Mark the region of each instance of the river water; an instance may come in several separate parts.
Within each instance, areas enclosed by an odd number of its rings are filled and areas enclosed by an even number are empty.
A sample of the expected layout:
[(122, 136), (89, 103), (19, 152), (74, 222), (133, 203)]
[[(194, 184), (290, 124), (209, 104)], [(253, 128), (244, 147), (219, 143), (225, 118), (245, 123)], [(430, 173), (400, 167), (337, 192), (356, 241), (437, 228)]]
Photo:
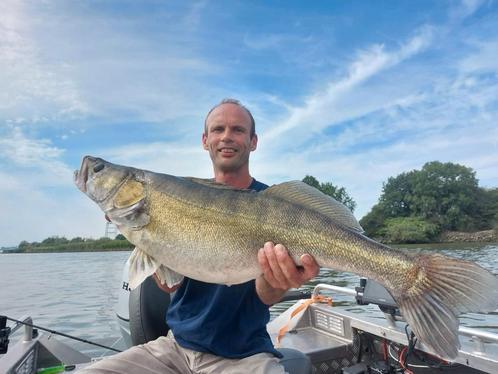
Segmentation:
[[(15, 318), (30, 315), (35, 324), (103, 344), (110, 345), (117, 341), (120, 336), (114, 310), (121, 285), (122, 270), (130, 252), (87, 252), (77, 253), (0, 254), (0, 314)], [(495, 274), (498, 274), (498, 244), (445, 244), (443, 245), (405, 246), (406, 250), (436, 252), (477, 262)], [(323, 268), (318, 276), (302, 289), (312, 289), (317, 283), (326, 283), (354, 288), (359, 282), (358, 276), (348, 273), (340, 273)], [(498, 311), (487, 315), (477, 314), (468, 314), (461, 317), (461, 324), (468, 326), (482, 328), (498, 333)], [(334, 303), (348, 306), (349, 310), (354, 312), (380, 314), (375, 306), (369, 306), (366, 310), (355, 305), (349, 296), (334, 295)], [(61, 338), (75, 348), (93, 356), (104, 354), (105, 350), (72, 340)], [(273, 317), (288, 307), (292, 303), (282, 303), (272, 308), (271, 312)], [(16, 341), (16, 335), (10, 341)]]

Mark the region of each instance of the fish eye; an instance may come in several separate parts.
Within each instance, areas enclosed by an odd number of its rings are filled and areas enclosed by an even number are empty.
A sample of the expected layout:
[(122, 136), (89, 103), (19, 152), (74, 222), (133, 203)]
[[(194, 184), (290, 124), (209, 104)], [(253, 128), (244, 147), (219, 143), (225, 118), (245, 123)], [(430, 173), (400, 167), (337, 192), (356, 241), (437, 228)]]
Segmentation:
[(100, 163), (96, 165), (93, 169), (94, 172), (97, 173), (103, 169), (104, 169), (105, 165), (102, 163)]

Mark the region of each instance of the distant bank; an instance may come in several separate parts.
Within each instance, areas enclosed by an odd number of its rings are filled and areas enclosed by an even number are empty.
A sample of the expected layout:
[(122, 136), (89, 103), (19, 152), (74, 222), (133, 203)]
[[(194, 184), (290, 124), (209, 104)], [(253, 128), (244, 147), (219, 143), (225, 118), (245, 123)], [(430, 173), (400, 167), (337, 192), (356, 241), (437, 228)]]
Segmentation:
[(492, 229), (486, 230), (472, 232), (454, 231), (444, 231), (440, 234), (431, 240), (425, 240), (421, 241), (413, 240), (407, 240), (402, 242), (394, 241), (390, 241), (385, 238), (372, 238), (375, 240), (382, 243), (390, 245), (391, 244), (401, 245), (406, 244), (431, 244), (454, 243), (498, 243), (498, 229)]
[(440, 243), (441, 242), (491, 242), (498, 243), (498, 230), (485, 230), (481, 231), (471, 232), (449, 231), (446, 231), (441, 234), (439, 238)]
[(116, 239), (104, 238), (97, 239), (79, 238), (80, 237), (69, 240), (63, 237), (51, 237), (46, 239), (41, 242), (34, 242), (30, 243), (26, 241), (21, 242), (17, 248), (10, 248), (1, 250), (2, 253), (42, 253), (65, 252), (93, 252), (116, 251), (125, 251), (133, 249), (133, 245), (119, 234)]
[(122, 248), (94, 248), (86, 249), (80, 248), (82, 249), (72, 248), (63, 249), (57, 248), (58, 249), (52, 248), (38, 248), (28, 251), (14, 250), (2, 252), (5, 253), (56, 253), (79, 252), (101, 252), (124, 251), (132, 251), (134, 247), (124, 247)]

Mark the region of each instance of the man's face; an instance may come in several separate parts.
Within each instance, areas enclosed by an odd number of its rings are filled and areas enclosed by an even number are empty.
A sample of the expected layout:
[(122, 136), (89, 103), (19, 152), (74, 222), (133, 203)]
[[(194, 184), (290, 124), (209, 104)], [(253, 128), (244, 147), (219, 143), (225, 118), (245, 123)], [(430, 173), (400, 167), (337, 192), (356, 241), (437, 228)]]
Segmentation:
[(202, 137), (202, 142), (204, 149), (208, 150), (214, 166), (215, 171), (230, 172), (238, 171), (248, 163), (250, 152), (256, 149), (257, 143), (257, 136), (254, 134), (251, 138), (251, 120), (249, 114), (242, 108), (235, 104), (226, 103), (219, 106), (213, 110), (207, 119), (206, 124), (206, 130)]

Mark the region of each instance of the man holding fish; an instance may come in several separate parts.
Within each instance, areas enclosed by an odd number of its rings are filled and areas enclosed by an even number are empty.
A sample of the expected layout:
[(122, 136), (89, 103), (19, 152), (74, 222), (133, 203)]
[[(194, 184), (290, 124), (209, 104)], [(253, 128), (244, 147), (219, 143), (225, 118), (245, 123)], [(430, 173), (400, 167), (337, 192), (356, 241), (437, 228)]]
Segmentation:
[[(169, 334), (145, 345), (134, 347), (109, 359), (104, 360), (81, 372), (86, 373), (136, 373), (219, 373), (226, 372), (283, 373), (284, 369), (279, 363), (280, 353), (274, 348), (265, 326), (269, 320), (269, 306), (278, 302), (288, 289), (299, 287), (317, 275), (320, 268), (311, 255), (305, 254), (300, 257), (301, 266), (297, 266), (283, 245), (266, 242), (257, 255), (262, 274), (254, 280), (230, 286), (199, 281), (186, 277), (178, 283), (169, 285), (162, 282), (155, 272), (154, 277), (158, 286), (166, 292), (174, 292), (167, 315), (167, 321), (171, 330)], [(225, 99), (210, 110), (206, 116), (202, 141), (203, 148), (208, 151), (213, 165), (215, 182), (241, 189), (261, 191), (269, 186), (255, 180), (249, 173), (249, 155), (257, 146), (258, 138), (255, 132), (255, 122), (251, 112), (237, 100)]]

